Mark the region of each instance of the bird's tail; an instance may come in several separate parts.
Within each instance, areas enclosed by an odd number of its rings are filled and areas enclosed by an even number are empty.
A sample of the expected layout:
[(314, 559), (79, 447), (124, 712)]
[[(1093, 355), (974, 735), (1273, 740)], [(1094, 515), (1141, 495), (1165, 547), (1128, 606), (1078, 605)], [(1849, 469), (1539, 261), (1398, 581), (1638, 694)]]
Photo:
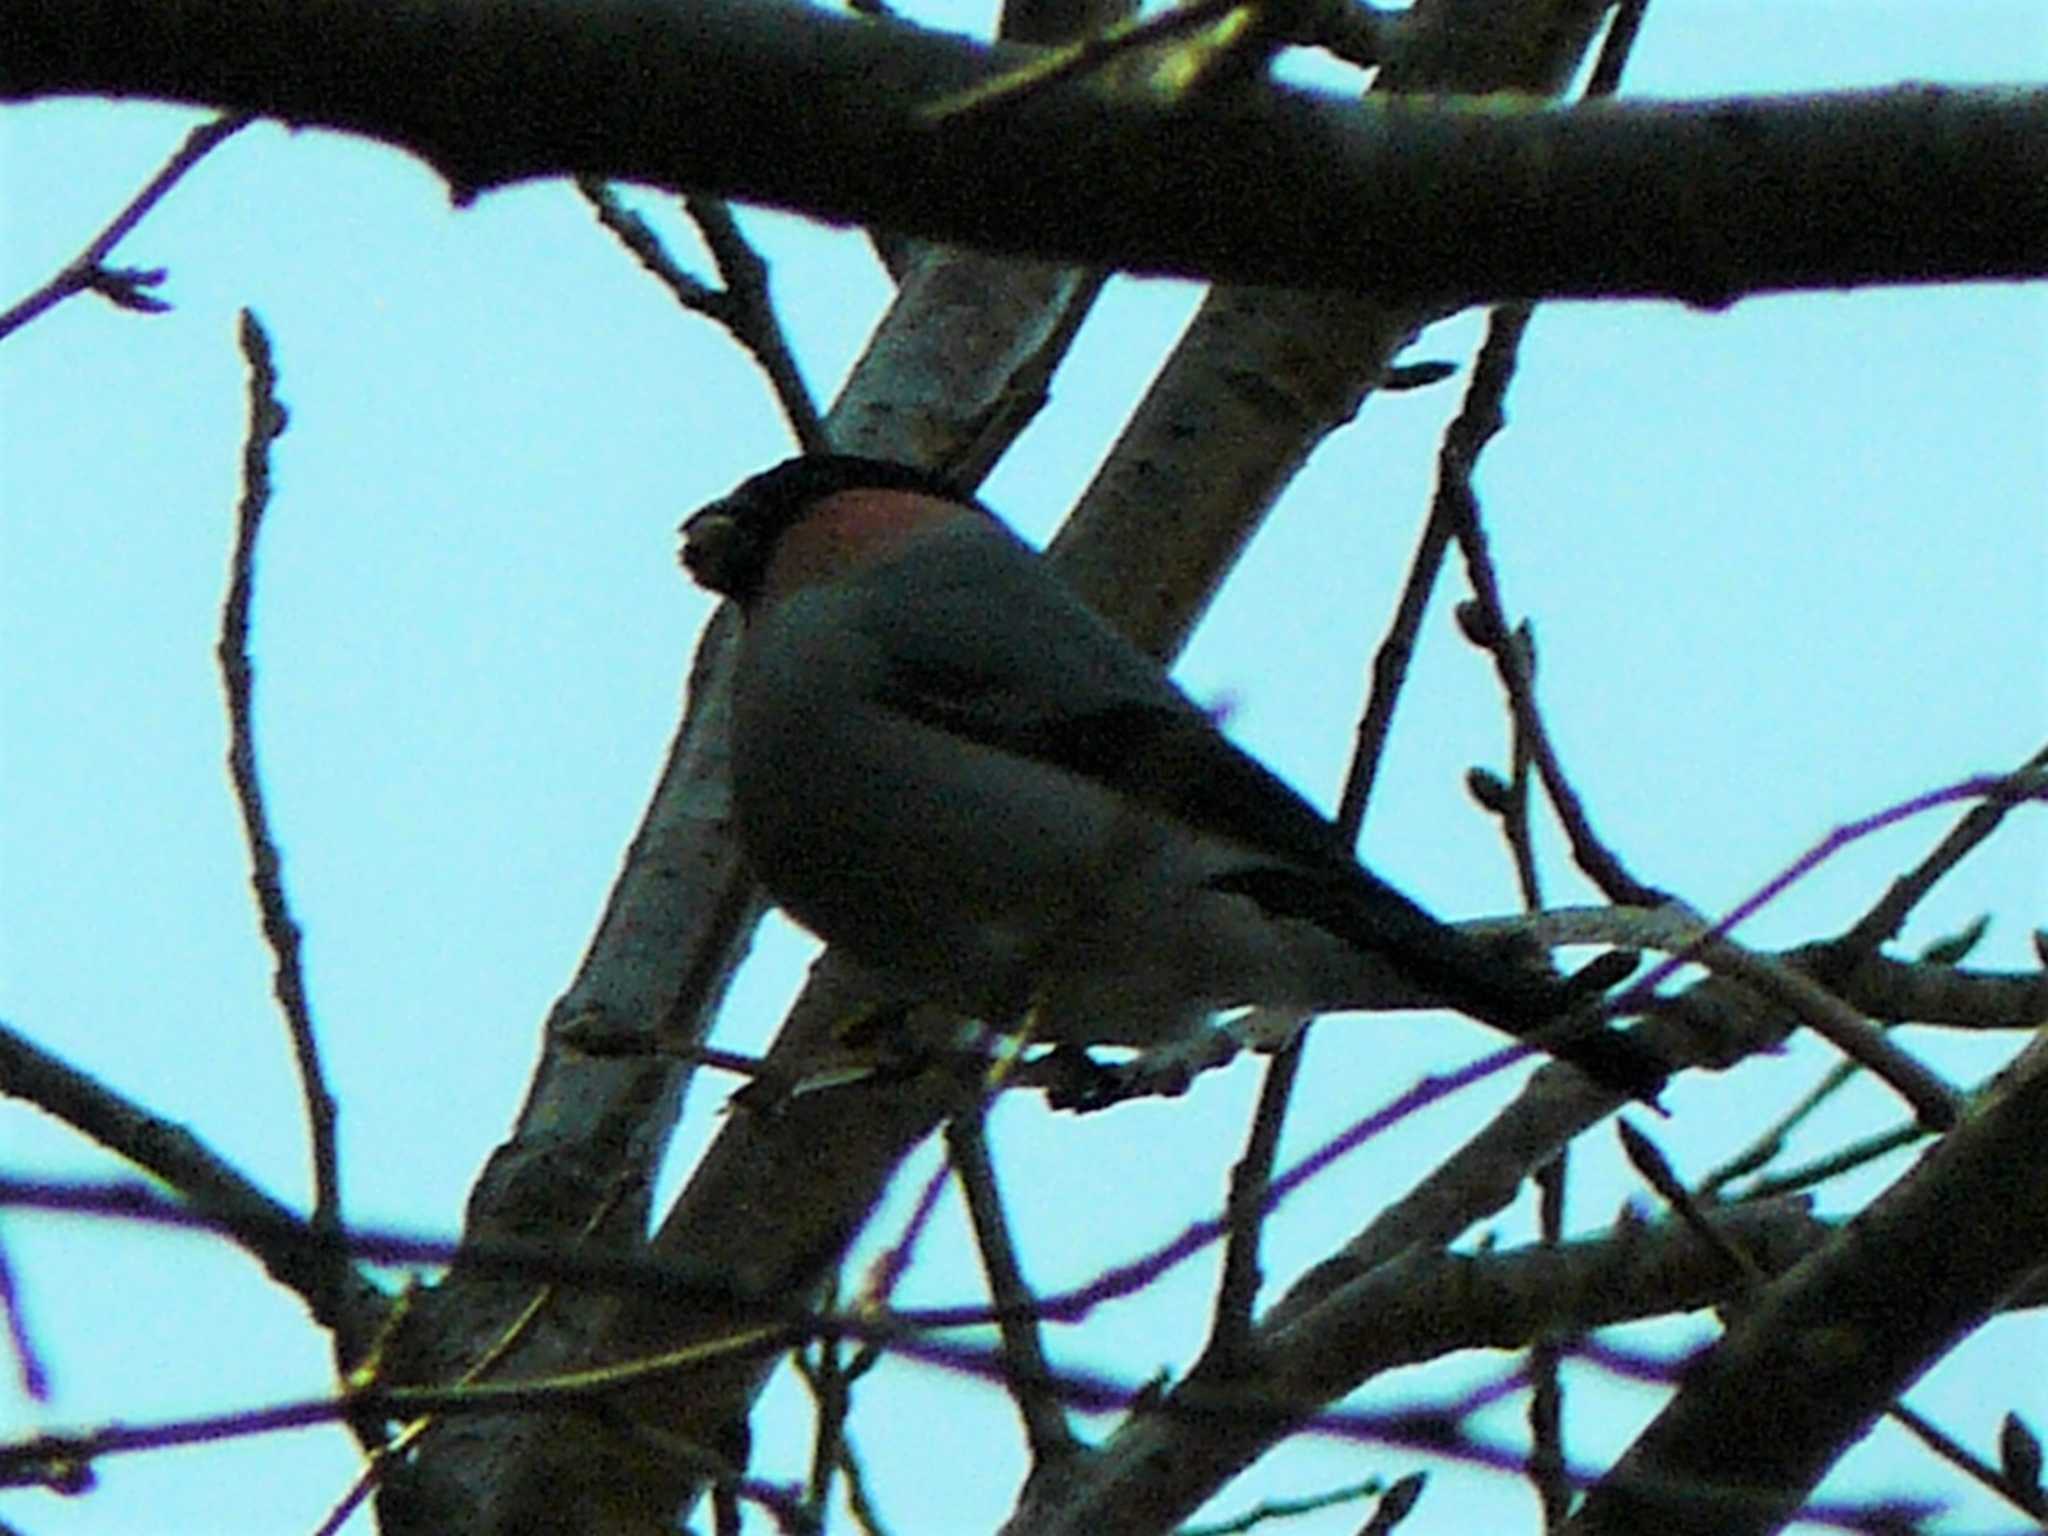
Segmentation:
[(1480, 938), (1443, 923), (1396, 889), (1359, 868), (1325, 872), (1282, 866), (1263, 866), (1232, 871), (1216, 880), (1216, 886), (1249, 897), (1275, 916), (1311, 922), (1390, 969), (1444, 1005), (1462, 1011), (1578, 1067), (1605, 1088), (1654, 1104), (1670, 1073), (1669, 1064), (1645, 1043), (1605, 1022), (1593, 1004), (1605, 984), (1602, 973), (1582, 973), (1585, 981), (1563, 977), (1535, 962), (1523, 948)]

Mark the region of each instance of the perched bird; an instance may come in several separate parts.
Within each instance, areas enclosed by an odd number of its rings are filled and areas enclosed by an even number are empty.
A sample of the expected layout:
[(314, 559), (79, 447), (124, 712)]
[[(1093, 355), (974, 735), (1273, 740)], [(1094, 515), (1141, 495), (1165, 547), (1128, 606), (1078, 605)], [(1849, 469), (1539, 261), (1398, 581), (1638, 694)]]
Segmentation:
[(743, 614), (732, 731), (735, 806), (743, 851), (772, 897), (802, 923), (924, 1001), (942, 1002), (1000, 1028), (1030, 1020), (1035, 1039), (1078, 1044), (1162, 1045), (1243, 1004), (1326, 1012), (1419, 993), (1560, 1054), (1615, 1091), (1653, 1099), (1667, 1069), (1645, 1046), (1594, 1018), (1570, 984), (1526, 955), (1448, 927), (1356, 862), (1341, 834), (1294, 791), (1228, 740), (1160, 667), (1083, 604), (1044, 561), (983, 506), (936, 475), (894, 462), (811, 455), (758, 474), (684, 523), (682, 561), (702, 586), (735, 600)]

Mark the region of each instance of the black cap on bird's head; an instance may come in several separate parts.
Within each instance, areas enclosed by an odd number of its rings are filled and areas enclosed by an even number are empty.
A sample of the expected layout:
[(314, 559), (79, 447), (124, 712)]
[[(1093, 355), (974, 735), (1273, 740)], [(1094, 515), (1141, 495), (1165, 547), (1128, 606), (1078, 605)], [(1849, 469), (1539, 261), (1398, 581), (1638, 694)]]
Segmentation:
[(726, 496), (694, 512), (682, 525), (681, 562), (701, 586), (744, 603), (758, 591), (779, 538), (824, 497), (851, 490), (896, 490), (936, 496), (972, 505), (975, 498), (941, 473), (893, 461), (852, 455), (829, 454), (794, 457), (747, 479)]

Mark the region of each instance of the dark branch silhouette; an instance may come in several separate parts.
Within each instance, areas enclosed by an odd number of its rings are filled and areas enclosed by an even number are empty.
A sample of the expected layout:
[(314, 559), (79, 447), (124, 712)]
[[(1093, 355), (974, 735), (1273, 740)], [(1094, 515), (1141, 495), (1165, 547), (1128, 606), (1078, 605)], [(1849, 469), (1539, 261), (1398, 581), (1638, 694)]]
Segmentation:
[(1770, 290), (2048, 275), (2048, 91), (1908, 86), (1883, 91), (1693, 103), (1597, 103), (1565, 110), (1494, 102), (1353, 101), (1258, 83), (1179, 93), (1106, 89), (1090, 74), (934, 124), (924, 111), (1031, 60), (1035, 52), (795, 4), (676, 0), (381, 3), (337, 0), (311, 8), (274, 0), (14, 1), (0, 97), (138, 93), (346, 130), (400, 146), (438, 168), (459, 200), (528, 177), (586, 174), (739, 198), (1017, 255), (1231, 281), (1362, 291), (1423, 304), (1557, 296), (1659, 296), (1714, 306)]

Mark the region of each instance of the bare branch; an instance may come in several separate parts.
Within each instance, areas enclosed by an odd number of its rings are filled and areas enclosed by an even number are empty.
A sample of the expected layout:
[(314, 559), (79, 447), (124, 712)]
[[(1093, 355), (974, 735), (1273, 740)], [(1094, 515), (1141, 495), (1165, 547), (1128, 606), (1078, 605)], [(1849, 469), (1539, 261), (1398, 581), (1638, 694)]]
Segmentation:
[(1601, 102), (1565, 110), (1454, 102), (1361, 103), (1269, 84), (1191, 97), (1075, 80), (932, 130), (921, 109), (1031, 61), (1037, 53), (799, 5), (728, 5), (716, 0), (615, 0), (597, 15), (571, 1), (518, 4), (333, 2), (311, 10), (262, 0), (190, 0), (169, 13), (155, 0), (15, 0), (0, 96), (93, 92), (202, 102), (380, 137), (433, 163), (462, 200), (492, 186), (543, 175), (591, 174), (743, 199), (1039, 259), (1248, 283), (1363, 291), (1422, 305), (1573, 295), (1655, 295), (1720, 306), (1746, 294), (1823, 286), (2032, 277), (2048, 273), (2048, 91), (1908, 86), (1873, 92), (1696, 103)]
[(1824, 1181), (1865, 1166), (1925, 1138), (1932, 1133), (1916, 1122), (1907, 1122), (1852, 1142), (1830, 1153), (1766, 1178), (1759, 1178), (1735, 1197), (1742, 1200), (1775, 1198), (1786, 1193), (1807, 1190)]
[(1619, 0), (1588, 85), (1586, 93), (1589, 98), (1612, 96), (1619, 88), (1623, 72), (1647, 9), (1648, 0)]
[[(243, 492), (238, 509), (237, 535), (217, 652), (227, 699), (230, 733), (228, 764), (252, 865), (251, 882), (261, 915), (263, 932), (276, 960), (272, 987), (283, 1012), (300, 1078), (308, 1123), (315, 1190), (313, 1231), (330, 1235), (341, 1228), (340, 1179), (336, 1141), (336, 1105), (325, 1082), (300, 957), (300, 932), (284, 889), (281, 858), (270, 830), (254, 751), (253, 670), (247, 650), (257, 541), (270, 493), (269, 444), (286, 430), (289, 415), (276, 396), (276, 376), (268, 338), (253, 311), (242, 311), (240, 341), (250, 369), (249, 426), (243, 454)], [(338, 1256), (315, 1311), (332, 1312), (345, 1279)], [(346, 1360), (358, 1341), (337, 1339)]]
[(2009, 812), (2026, 798), (2041, 798), (2044, 770), (2048, 770), (2048, 746), (2029, 758), (2003, 787), (1996, 789), (1964, 815), (1948, 835), (1912, 870), (1895, 881), (1883, 897), (1837, 942), (1851, 951), (1871, 951), (1896, 936), (1911, 911), (1936, 882), (1997, 830)]
[[(2048, 1018), (2048, 971), (2014, 972), (1968, 969), (1948, 964), (1865, 956), (1846, 974), (1836, 969), (1832, 946), (1808, 944), (1775, 955), (1751, 950), (1811, 979), (1860, 1012), (1881, 1018), (1975, 1030), (2032, 1029)], [(1510, 922), (1487, 920), (1464, 924), (1471, 931), (1515, 932), (1545, 946), (1604, 944), (1636, 948), (1662, 948), (1688, 929), (1661, 909), (1556, 907)], [(1618, 1012), (1650, 1008), (1647, 978), (1635, 982), (1611, 1004)], [(1650, 974), (1663, 979), (1693, 958), (1688, 948), (1679, 960), (1660, 962)], [(1684, 1013), (1713, 982), (1680, 995), (1675, 1008)], [(1687, 1060), (1711, 1060), (1708, 1040), (1696, 1039)], [(1659, 1013), (1673, 1010), (1671, 998), (1656, 1002)], [(1744, 1004), (1750, 1014), (1758, 1012), (1753, 996)], [(1682, 1042), (1670, 1037), (1662, 1045), (1675, 1049)], [(1712, 1021), (1703, 1016), (1693, 1022), (1706, 1026)], [(1656, 1027), (1658, 1019), (1636, 1027)], [(1749, 1039), (1746, 1049), (1762, 1042)]]
[(726, 323), (768, 375), (801, 447), (807, 452), (828, 452), (831, 443), (815, 402), (803, 382), (770, 295), (767, 265), (740, 229), (724, 199), (699, 194), (686, 197), (685, 205), (711, 251), (732, 302), (733, 317)]
[(1887, 1411), (1887, 1416), (1906, 1429), (1930, 1449), (1984, 1487), (2010, 1502), (2022, 1512), (2038, 1520), (2048, 1521), (2048, 1499), (2044, 1499), (2039, 1488), (2018, 1482), (1971, 1451), (1931, 1421), (1902, 1402), (1896, 1402)]
[[(1923, 1125), (1939, 1131), (1953, 1125), (1961, 1109), (1955, 1091), (1940, 1077), (1907, 1054), (1861, 1015), (1811, 978), (1725, 939), (1716, 939), (1703, 919), (1683, 911), (1674, 903), (1646, 915), (1642, 929), (1650, 943), (1740, 981), (1793, 1012), (1803, 1022), (1888, 1084), (1915, 1109)], [(1617, 1006), (1633, 1006), (1625, 997)]]
[(1532, 315), (1528, 307), (1517, 305), (1495, 311), (1461, 416), (1447, 435), (1440, 455), (1434, 519), (1441, 518), (1462, 551), (1475, 599), (1459, 613), (1465, 637), (1491, 654), (1513, 711), (1519, 749), (1527, 752), (1564, 826), (1578, 864), (1610, 900), (1631, 905), (1656, 905), (1662, 895), (1633, 876), (1593, 829), (1589, 815), (1565, 775), (1533, 695), (1533, 642), (1524, 643), (1508, 620), (1471, 478), (1482, 450), (1504, 424), (1502, 404), (1518, 360), (1520, 342)]
[[(2048, 803), (2048, 769), (2032, 764), (2011, 775), (1979, 775), (1929, 791), (1837, 827), (1719, 919), (1709, 937), (1728, 933), (1828, 858), (1861, 838), (1944, 804), (1984, 798), (2002, 805), (2027, 800)], [(1638, 980), (1634, 989), (1645, 994), (1693, 957), (1682, 951)]]
[(2000, 1305), (2001, 1299), (2048, 1257), (2048, 1181), (2038, 1177), (2048, 1116), (2048, 1045), (2037, 1039), (1979, 1107), (1904, 1177), (1798, 1269), (1765, 1290), (1686, 1380), (1670, 1404), (1590, 1497), (1568, 1530), (1575, 1536), (1657, 1529), (1675, 1536), (1741, 1536), (1779, 1529), (1827, 1467), (1910, 1382)]
[[(1426, 520), (1390, 623), (1374, 656), (1371, 687), (1357, 730), (1352, 762), (1339, 800), (1337, 824), (1354, 830), (1361, 825), (1391, 729), (1395, 709), (1451, 536), (1451, 524), (1440, 495)], [(1471, 411), (1477, 386), (1469, 387), (1464, 409)]]
[[(1530, 1401), (1528, 1411), (1531, 1436), (1529, 1475), (1542, 1511), (1546, 1533), (1560, 1525), (1571, 1504), (1571, 1491), (1564, 1437), (1564, 1386), (1561, 1368), (1564, 1352), (1558, 1332), (1549, 1329), (1532, 1343), (1529, 1352)], [(1536, 1171), (1534, 1178), (1539, 1200), (1539, 1239), (1546, 1248), (1555, 1249), (1563, 1242), (1565, 1203), (1570, 1166), (1570, 1151), (1567, 1147)]]
[(1057, 1475), (1058, 1468), (1077, 1453), (1079, 1446), (1051, 1388), (1052, 1377), (1038, 1333), (1035, 1304), (1021, 1271), (987, 1151), (980, 1111), (975, 1109), (953, 1116), (946, 1129), (947, 1145), (968, 1206), (1001, 1333), (1006, 1379), (1021, 1417), (1034, 1463), (1033, 1475)]
[[(1249, 20), (1254, 9), (1240, 0), (1186, 0), (1166, 10), (1122, 20), (1071, 43), (1047, 50), (1044, 54), (953, 96), (923, 106), (923, 117), (934, 125), (950, 123), (970, 114), (1006, 108), (1058, 84), (1105, 71), (1136, 52), (1196, 30), (1231, 20)], [(1182, 88), (1195, 82), (1190, 78), (1172, 82)]]
[(50, 1394), (50, 1376), (27, 1322), (12, 1265), (7, 1255), (4, 1241), (0, 1241), (0, 1322), (16, 1362), (18, 1382), (23, 1396), (38, 1404), (47, 1402)]
[[(1184, 1524), (1178, 1528), (1177, 1536), (1240, 1536), (1269, 1521), (1283, 1520), (1336, 1507), (1368, 1497), (1379, 1497), (1381, 1510), (1398, 1497), (1397, 1490), (1421, 1483), (1422, 1474), (1412, 1474), (1389, 1485), (1376, 1478), (1297, 1499), (1265, 1500), (1241, 1516), (1214, 1524)], [(1390, 1532), (1393, 1524), (1381, 1524), (1377, 1510), (1373, 1520), (1361, 1529), (1360, 1536), (1372, 1536), (1376, 1532)]]
[(1706, 1210), (1682, 1184), (1654, 1140), (1624, 1117), (1617, 1121), (1617, 1132), (1630, 1161), (1677, 1216), (1707, 1244), (1718, 1249), (1733, 1271), (1750, 1283), (1759, 1283), (1765, 1278), (1762, 1271), (1744, 1251), (1721, 1236), (1709, 1219)]
[(705, 239), (725, 281), (723, 289), (712, 287), (681, 268), (649, 225), (602, 179), (578, 176), (577, 187), (603, 224), (684, 306), (717, 322), (739, 342), (766, 374), (801, 447), (807, 452), (825, 452), (829, 445), (820, 416), (800, 374), (769, 295), (766, 265), (745, 237), (722, 199), (703, 196), (686, 197), (685, 204)]
[(1299, 1030), (1270, 1060), (1244, 1154), (1233, 1169), (1227, 1207), (1228, 1241), (1209, 1339), (1195, 1370), (1227, 1379), (1245, 1368), (1253, 1312), (1262, 1279), (1259, 1250), (1264, 1220), (1272, 1205), (1272, 1171), (1305, 1044), (1305, 1033)]
[(38, 289), (0, 314), (0, 339), (5, 337), (75, 293), (93, 291), (120, 307), (146, 313), (164, 312), (172, 306), (147, 291), (166, 280), (166, 269), (118, 269), (105, 266), (106, 257), (179, 180), (211, 150), (253, 120), (250, 115), (229, 113), (193, 130), (169, 160), (73, 261)]
[[(1134, 1415), (1064, 1489), (1049, 1490), (1014, 1517), (1008, 1529), (1046, 1534), (1090, 1532), (1110, 1536), (1153, 1530), (1195, 1506), (1272, 1444), (1307, 1423), (1317, 1408), (1385, 1371), (1458, 1348), (1514, 1346), (1546, 1328), (1579, 1329), (1620, 1321), (1623, 1302), (1649, 1276), (1674, 1309), (1707, 1304), (1726, 1295), (1733, 1278), (1723, 1257), (1674, 1225), (1552, 1247), (1537, 1245), (1474, 1257), (1412, 1247), (1311, 1308), (1280, 1309), (1255, 1332), (1258, 1372), (1222, 1388), (1192, 1376), (1151, 1410)], [(1794, 1203), (1750, 1224), (1734, 1209), (1714, 1213), (1715, 1225), (1776, 1274), (1821, 1240), (1827, 1229)], [(1431, 1437), (1431, 1424), (1410, 1421), (1410, 1443), (1457, 1455), (1456, 1443)]]
[[(339, 1297), (327, 1291), (333, 1250), (319, 1242), (305, 1220), (267, 1194), (181, 1124), (157, 1116), (82, 1071), (58, 1059), (4, 1024), (0, 1024), (0, 1091), (37, 1106), (163, 1182), (190, 1202), (190, 1224), (226, 1234), (258, 1260), (273, 1278), (304, 1299), (318, 1321), (345, 1336), (367, 1337), (386, 1308), (380, 1293), (351, 1271)], [(73, 1208), (55, 1200), (47, 1208)]]

